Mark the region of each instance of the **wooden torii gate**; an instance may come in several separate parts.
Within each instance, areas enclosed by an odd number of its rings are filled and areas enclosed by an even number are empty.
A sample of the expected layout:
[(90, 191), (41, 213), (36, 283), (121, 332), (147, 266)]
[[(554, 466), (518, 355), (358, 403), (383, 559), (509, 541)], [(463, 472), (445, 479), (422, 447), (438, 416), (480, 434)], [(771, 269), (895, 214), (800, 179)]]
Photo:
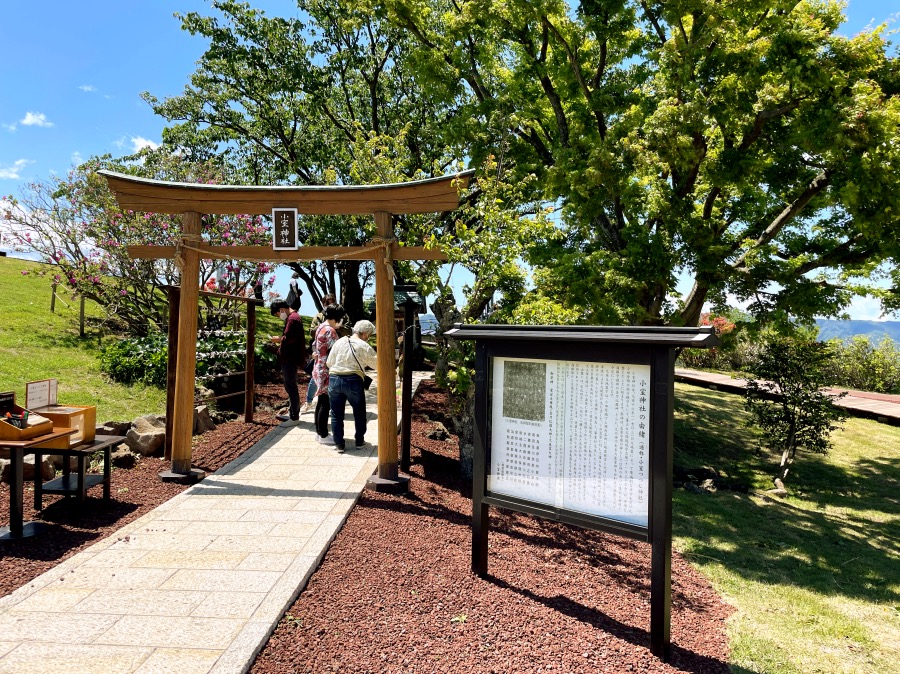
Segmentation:
[[(446, 212), (459, 207), (458, 188), (467, 186), (474, 169), (453, 175), (398, 184), (362, 186), (247, 186), (191, 184), (140, 178), (101, 169), (121, 209), (183, 215), (182, 236), (176, 246), (127, 246), (131, 258), (155, 259), (174, 258), (181, 268), (181, 311), (179, 316), (175, 389), (171, 472), (187, 481), (201, 477), (203, 473), (191, 469), (193, 414), (200, 261), (201, 257), (282, 261), (342, 259), (374, 260), (376, 283), (376, 318), (378, 434), (378, 469), (367, 485), (380, 491), (406, 491), (408, 480), (398, 475), (397, 420), (394, 380), (394, 333), (393, 260), (447, 259), (442, 252), (422, 247), (400, 247), (393, 231), (392, 215)], [(269, 215), (273, 208), (296, 208), (299, 214), (330, 215), (374, 215), (378, 235), (366, 246), (312, 246), (280, 251), (261, 246), (213, 246), (202, 241), (201, 214), (230, 215)]]

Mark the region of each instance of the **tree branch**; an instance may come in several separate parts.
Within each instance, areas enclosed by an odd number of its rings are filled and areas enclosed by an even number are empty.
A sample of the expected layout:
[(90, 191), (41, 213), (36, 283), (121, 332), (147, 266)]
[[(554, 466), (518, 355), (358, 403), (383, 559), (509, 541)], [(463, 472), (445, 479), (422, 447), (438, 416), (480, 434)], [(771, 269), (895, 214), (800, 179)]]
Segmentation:
[(749, 253), (774, 239), (783, 228), (818, 194), (827, 188), (830, 182), (832, 173), (829, 169), (817, 175), (800, 196), (780, 212), (763, 232), (743, 254), (729, 266), (736, 270), (740, 270), (743, 266)]

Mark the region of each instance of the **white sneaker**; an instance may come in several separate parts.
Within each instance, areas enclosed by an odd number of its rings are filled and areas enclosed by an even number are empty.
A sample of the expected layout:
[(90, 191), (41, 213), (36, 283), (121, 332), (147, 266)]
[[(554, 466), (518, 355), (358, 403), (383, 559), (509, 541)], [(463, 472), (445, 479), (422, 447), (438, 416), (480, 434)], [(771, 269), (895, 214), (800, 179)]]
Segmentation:
[(332, 436), (329, 435), (325, 437), (317, 436), (318, 443), (325, 445), (333, 446), (336, 444)]
[(312, 412), (313, 411), (310, 403), (305, 402), (300, 406), (299, 413), (301, 415)]

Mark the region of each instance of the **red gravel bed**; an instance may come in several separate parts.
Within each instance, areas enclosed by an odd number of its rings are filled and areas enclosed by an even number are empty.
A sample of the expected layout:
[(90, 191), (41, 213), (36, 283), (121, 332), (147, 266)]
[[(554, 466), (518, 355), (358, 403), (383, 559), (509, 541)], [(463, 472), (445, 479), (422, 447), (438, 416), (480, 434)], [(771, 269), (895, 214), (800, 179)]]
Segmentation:
[[(678, 555), (673, 553), (672, 659), (665, 665), (649, 653), (649, 544), (493, 509), (488, 580), (471, 575), (471, 484), (460, 479), (456, 437), (440, 443), (425, 436), (445, 414), (446, 396), (426, 382), (414, 401), (412, 491), (405, 498), (365, 492), (313, 577), (253, 664), (254, 674), (309, 672), (438, 672), (452, 674), (551, 672), (728, 672), (725, 621), (730, 611), (708, 583)], [(47, 495), (42, 513), (31, 510), (32, 493), (26, 484), (24, 517), (52, 523), (51, 530), (33, 538), (0, 545), (0, 596), (6, 595), (67, 558), (181, 492), (186, 486), (161, 482), (157, 474), (170, 466), (160, 458), (144, 458), (132, 469), (112, 469), (112, 503), (105, 507), (95, 487), (84, 505)], [(258, 411), (254, 425), (233, 421), (195, 439), (193, 464), (210, 472), (233, 460), (276, 425), (270, 413)], [(280, 384), (257, 387), (258, 400), (269, 407), (285, 399)], [(8, 524), (9, 486), (0, 484), (0, 524)]]
[(725, 620), (731, 611), (706, 581), (677, 554), (672, 554), (672, 658), (664, 664), (649, 653), (649, 601), (650, 545), (492, 508), (488, 580), (471, 574), (471, 484), (460, 480), (456, 437), (442, 443), (425, 437), (447, 408), (444, 395), (426, 382), (415, 399), (413, 416), (411, 490), (406, 498), (365, 492), (310, 581), (257, 658), (251, 670), (254, 674), (307, 672), (500, 673), (553, 672), (728, 672)]
[[(33, 509), (33, 486), (26, 481), (24, 493), (24, 516), (26, 521), (37, 520), (53, 524), (50, 529), (34, 537), (12, 542), (0, 543), (0, 596), (5, 596), (79, 551), (104, 538), (183, 491), (188, 486), (161, 482), (159, 473), (170, 468), (170, 462), (161, 458), (143, 457), (132, 469), (113, 468), (111, 475), (111, 503), (103, 504), (101, 487), (92, 487), (84, 504), (80, 505), (73, 499), (50, 495), (43, 497), (44, 509), (38, 512)], [(256, 411), (253, 424), (245, 424), (242, 420), (219, 425), (217, 429), (194, 438), (191, 464), (208, 472), (214, 471), (240, 455), (268, 433), (277, 423), (270, 412)], [(286, 397), (280, 384), (257, 386), (257, 401), (270, 406)], [(9, 526), (9, 485), (2, 483), (0, 487), (0, 525)]]

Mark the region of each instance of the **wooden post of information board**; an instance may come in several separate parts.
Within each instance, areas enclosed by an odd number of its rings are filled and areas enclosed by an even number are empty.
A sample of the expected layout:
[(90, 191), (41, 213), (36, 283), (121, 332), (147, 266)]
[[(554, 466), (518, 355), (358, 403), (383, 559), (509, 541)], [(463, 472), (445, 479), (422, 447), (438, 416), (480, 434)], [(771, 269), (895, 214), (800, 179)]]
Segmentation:
[(650, 452), (651, 466), (650, 502), (651, 506), (650, 529), (649, 533), (651, 545), (651, 609), (650, 624), (651, 652), (664, 661), (668, 661), (670, 648), (672, 499), (673, 456), (674, 382), (674, 369), (675, 353), (673, 349), (654, 349), (651, 364), (652, 408), (650, 447), (656, 450)]

